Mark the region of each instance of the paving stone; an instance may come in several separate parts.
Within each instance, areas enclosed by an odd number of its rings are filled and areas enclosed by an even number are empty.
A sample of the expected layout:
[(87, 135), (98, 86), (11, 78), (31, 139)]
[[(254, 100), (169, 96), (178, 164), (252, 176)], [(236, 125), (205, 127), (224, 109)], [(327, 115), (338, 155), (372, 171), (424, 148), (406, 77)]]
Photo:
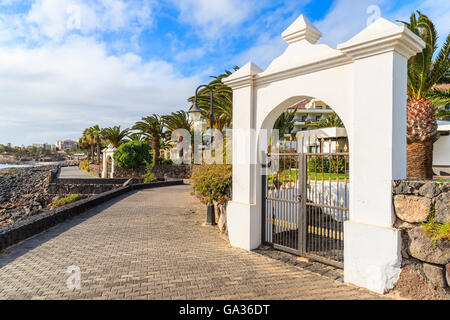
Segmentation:
[[(6, 253), (0, 254), (0, 299), (218, 299), (374, 299), (385, 297), (336, 281), (332, 278), (318, 274), (288, 263), (272, 259), (260, 254), (229, 247), (228, 243), (220, 237), (217, 230), (210, 226), (202, 226), (205, 208), (190, 194), (189, 186), (175, 186), (163, 188), (144, 190), (122, 196), (61, 224), (24, 242), (8, 249)], [(80, 289), (73, 291), (67, 290), (68, 266), (78, 266), (81, 272)]]

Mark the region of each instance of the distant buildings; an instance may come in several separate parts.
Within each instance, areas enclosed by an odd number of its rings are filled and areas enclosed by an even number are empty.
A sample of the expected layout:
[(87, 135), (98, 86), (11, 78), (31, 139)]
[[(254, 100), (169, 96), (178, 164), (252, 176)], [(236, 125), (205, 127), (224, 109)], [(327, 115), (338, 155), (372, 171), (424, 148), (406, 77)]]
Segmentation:
[(67, 150), (75, 148), (76, 149), (78, 145), (79, 144), (75, 141), (73, 140), (60, 140), (56, 142), (56, 148), (59, 150)]
[(305, 99), (290, 107), (289, 109), (297, 109), (294, 121), (294, 128), (292, 132), (294, 134), (300, 131), (304, 131), (308, 129), (308, 123), (317, 122), (326, 119), (328, 115), (335, 113), (326, 103), (317, 99)]
[(52, 144), (45, 143), (39, 144), (41, 143), (36, 143), (31, 145), (34, 147), (39, 148), (52, 151), (56, 151), (56, 146)]

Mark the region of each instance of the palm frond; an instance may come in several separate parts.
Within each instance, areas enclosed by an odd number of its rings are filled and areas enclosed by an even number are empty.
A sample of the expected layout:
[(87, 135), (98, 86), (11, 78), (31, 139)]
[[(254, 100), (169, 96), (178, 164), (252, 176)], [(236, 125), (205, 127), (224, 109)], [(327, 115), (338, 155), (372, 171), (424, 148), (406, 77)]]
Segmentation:
[(428, 92), (428, 93), (426, 98), (431, 101), (434, 105), (436, 107), (437, 107), (450, 104), (450, 89), (443, 90), (439, 89), (433, 89)]

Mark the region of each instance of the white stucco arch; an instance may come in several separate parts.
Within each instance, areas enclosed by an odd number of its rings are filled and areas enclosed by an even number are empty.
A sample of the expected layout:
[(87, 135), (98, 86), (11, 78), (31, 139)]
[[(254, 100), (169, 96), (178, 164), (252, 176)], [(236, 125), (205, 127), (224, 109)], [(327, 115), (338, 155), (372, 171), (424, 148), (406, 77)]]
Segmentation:
[[(115, 165), (114, 154), (117, 149), (111, 144), (109, 144), (108, 147), (102, 150), (103, 154), (103, 161), (102, 178), (114, 178), (115, 172)], [(112, 171), (108, 172), (108, 160), (111, 159), (111, 170)]]
[(350, 220), (345, 222), (344, 253), (344, 271), (345, 281), (379, 292), (392, 288), (398, 278), (401, 260), (400, 247), (400, 232), (393, 227), (392, 180), (406, 178), (406, 107), (407, 59), (424, 49), (424, 42), (406, 28), (381, 18), (335, 49), (323, 44), (315, 44), (322, 34), (302, 15), (282, 33), (282, 37), (289, 45), (283, 54), (272, 62), (264, 72), (251, 61), (223, 81), (233, 89), (233, 198), (227, 208), (229, 236), (232, 245), (250, 250), (258, 247), (261, 242), (261, 166), (258, 155), (261, 151), (257, 139), (259, 130), (271, 128), (277, 117), (291, 105), (303, 97), (311, 97), (323, 100), (339, 115), (345, 125), (349, 139), (350, 159), (350, 199), (349, 212)]

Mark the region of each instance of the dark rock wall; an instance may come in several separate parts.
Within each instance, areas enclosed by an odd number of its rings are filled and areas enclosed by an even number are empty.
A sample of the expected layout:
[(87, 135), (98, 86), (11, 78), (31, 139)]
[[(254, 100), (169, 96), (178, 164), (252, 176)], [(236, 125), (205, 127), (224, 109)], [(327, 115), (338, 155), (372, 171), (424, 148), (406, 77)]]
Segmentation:
[[(393, 182), (393, 195), (396, 218), (395, 227), (401, 230), (402, 238), (402, 246), (403, 270), (399, 281), (405, 289), (408, 282), (419, 278), (425, 281), (417, 281), (416, 286), (424, 286), (421, 292), (435, 292), (435, 296), (450, 299), (450, 240), (445, 238), (434, 242), (430, 237), (425, 234), (422, 224), (427, 220), (434, 210), (436, 220), (440, 223), (450, 222), (450, 182), (428, 181), (401, 181)], [(412, 284), (410, 290), (420, 292), (421, 290), (416, 290)]]

